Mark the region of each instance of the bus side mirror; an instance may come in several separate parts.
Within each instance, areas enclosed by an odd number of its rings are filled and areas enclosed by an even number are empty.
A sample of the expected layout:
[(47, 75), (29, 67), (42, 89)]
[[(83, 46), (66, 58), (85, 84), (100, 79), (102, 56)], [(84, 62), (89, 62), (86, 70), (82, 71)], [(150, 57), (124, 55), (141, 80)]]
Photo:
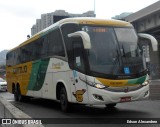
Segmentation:
[(84, 48), (85, 49), (91, 49), (91, 43), (90, 38), (88, 34), (89, 33), (87, 33), (83, 31), (78, 31), (70, 34), (68, 34), (68, 37), (81, 37), (83, 42)]
[(158, 51), (158, 43), (156, 39), (151, 35), (142, 33), (138, 33), (138, 35), (140, 38), (144, 38), (145, 39), (150, 40), (152, 47), (153, 51)]

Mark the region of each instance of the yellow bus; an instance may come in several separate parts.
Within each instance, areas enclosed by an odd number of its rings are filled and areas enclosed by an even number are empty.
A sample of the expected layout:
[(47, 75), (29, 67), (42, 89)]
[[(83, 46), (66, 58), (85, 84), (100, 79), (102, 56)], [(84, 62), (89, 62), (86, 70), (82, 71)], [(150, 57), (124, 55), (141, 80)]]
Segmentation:
[(157, 50), (157, 42), (153, 36), (145, 34), (137, 34), (131, 24), (127, 22), (115, 20), (111, 20), (92, 18), (68, 18), (60, 21), (43, 30), (24, 42), (7, 53), (6, 64), (6, 75), (8, 91), (14, 95), (16, 101), (22, 101), (29, 97), (36, 97), (60, 101), (62, 111), (68, 111), (72, 103), (96, 105), (101, 104), (105, 105), (108, 107), (112, 107), (119, 103), (139, 100), (147, 98), (149, 95), (149, 86), (148, 77), (145, 59), (143, 52), (139, 45), (139, 38), (147, 39), (152, 43), (153, 50)]

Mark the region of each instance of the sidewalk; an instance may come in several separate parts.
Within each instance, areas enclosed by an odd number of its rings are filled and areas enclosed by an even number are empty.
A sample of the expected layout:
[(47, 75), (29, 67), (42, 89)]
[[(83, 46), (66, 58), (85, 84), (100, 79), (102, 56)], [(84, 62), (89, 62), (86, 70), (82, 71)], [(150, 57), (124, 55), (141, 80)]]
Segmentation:
[(160, 100), (160, 80), (159, 79), (157, 80), (151, 80), (150, 85), (150, 97), (148, 98), (155, 100), (156, 99)]

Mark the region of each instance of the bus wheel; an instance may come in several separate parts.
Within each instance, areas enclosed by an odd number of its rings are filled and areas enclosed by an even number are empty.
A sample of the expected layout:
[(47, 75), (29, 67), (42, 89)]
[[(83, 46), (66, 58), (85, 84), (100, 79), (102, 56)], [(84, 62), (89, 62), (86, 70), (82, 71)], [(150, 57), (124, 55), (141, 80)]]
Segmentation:
[(18, 101), (22, 101), (22, 97), (20, 89), (20, 87), (17, 88), (17, 93)]
[(111, 108), (115, 107), (117, 103), (111, 103), (113, 104), (108, 104), (104, 105), (107, 107), (105, 108)]
[(22, 97), (20, 89), (20, 87), (18, 86), (14, 88), (14, 95), (15, 101), (22, 101)]
[(60, 102), (62, 111), (67, 112), (69, 111), (69, 104), (67, 96), (66, 90), (63, 86), (60, 91)]
[(18, 97), (17, 88), (15, 86), (14, 91), (14, 97), (15, 101), (18, 101)]

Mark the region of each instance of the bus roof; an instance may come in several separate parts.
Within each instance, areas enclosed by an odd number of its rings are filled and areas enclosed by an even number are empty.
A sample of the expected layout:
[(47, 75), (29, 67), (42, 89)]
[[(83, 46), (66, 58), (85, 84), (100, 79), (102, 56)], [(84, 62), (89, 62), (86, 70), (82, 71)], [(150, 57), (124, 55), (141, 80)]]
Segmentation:
[(109, 19), (111, 20), (105, 19), (101, 19), (86, 17), (80, 17), (76, 18), (69, 18), (63, 19), (59, 21), (58, 22), (53, 24), (45, 29), (34, 35), (34, 36), (27, 40), (22, 43), (16, 47), (10, 50), (11, 51), (18, 48), (31, 42), (39, 38), (44, 35), (49, 31), (50, 31), (56, 27), (60, 26), (64, 24), (71, 23), (83, 24), (94, 25), (101, 25), (121, 27), (133, 27), (131, 26), (133, 25), (128, 22), (117, 20)]
[(103, 25), (112, 26), (131, 27), (132, 25), (128, 22), (118, 20), (108, 19), (103, 19), (93, 18), (89, 17), (91, 18), (87, 17), (79, 17), (77, 18), (67, 18), (60, 21), (58, 22), (61, 24), (69, 23), (71, 22), (81, 24), (97, 25)]

